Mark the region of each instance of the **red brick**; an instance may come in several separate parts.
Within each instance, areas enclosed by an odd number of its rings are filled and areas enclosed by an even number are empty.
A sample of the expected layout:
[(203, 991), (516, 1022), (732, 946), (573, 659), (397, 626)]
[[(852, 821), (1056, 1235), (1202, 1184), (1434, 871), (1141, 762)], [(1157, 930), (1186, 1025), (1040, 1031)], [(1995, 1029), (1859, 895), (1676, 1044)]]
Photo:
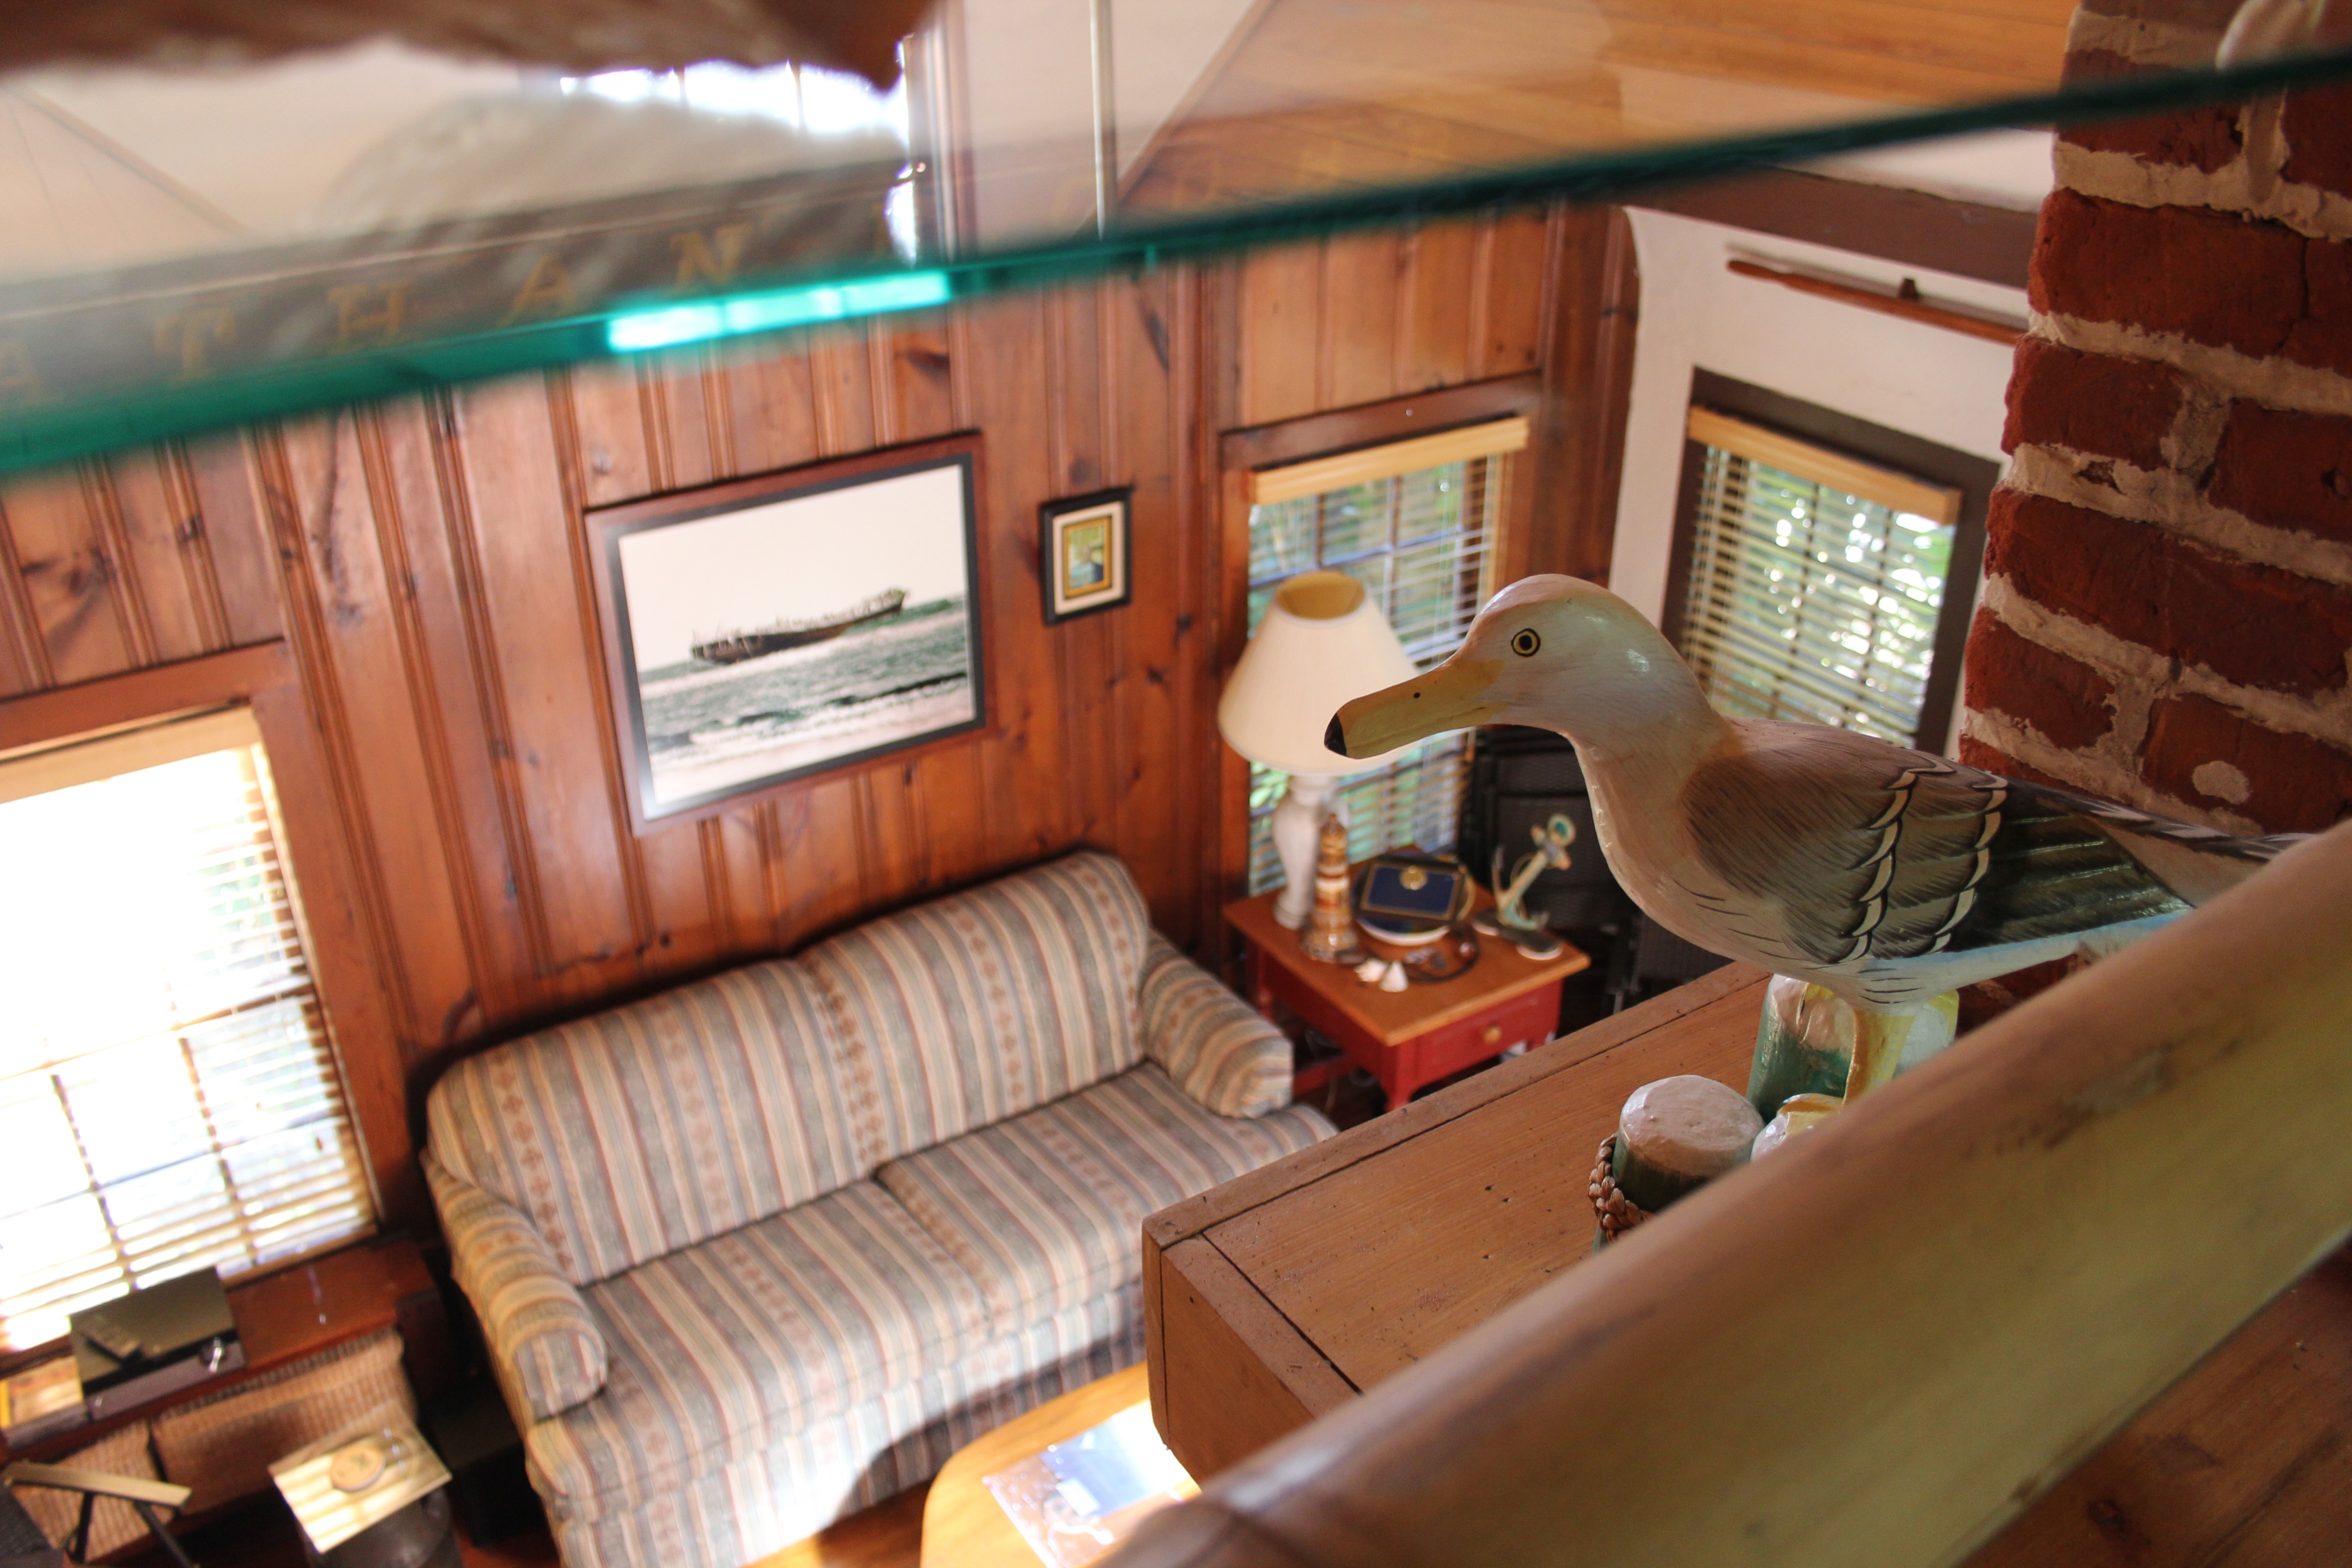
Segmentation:
[(1995, 492), (1990, 521), (1987, 570), (2042, 605), (2092, 624), (2167, 658), (2203, 666), (2242, 684), (2307, 694), (2343, 687), (2346, 679), (2345, 653), (2352, 645), (2352, 593), (2286, 572), (2217, 557), (2146, 523), (2135, 522), (2012, 489)]
[(1966, 703), (1971, 709), (1997, 712), (2031, 726), (2053, 744), (2070, 750), (2089, 747), (2108, 731), (2112, 722), (2113, 683), (2087, 665), (2024, 638), (1986, 609), (1979, 609), (1972, 623), (1967, 647), (1965, 671)]
[(2277, 354), (2315, 368), (2352, 374), (2352, 249), (2339, 241), (2307, 239), (2281, 226), (2200, 208), (2129, 206), (2060, 190), (2044, 202), (2030, 270), (2029, 293), (2037, 309), (2095, 321), (2132, 324), (2261, 357)]
[(2038, 339), (2021, 340), (2009, 388), (2009, 412), (2001, 443), (2007, 451), (2027, 442), (2050, 444), (2119, 458), (2150, 469), (2162, 465), (2160, 444), (2179, 413), (2182, 397), (2180, 375), (2168, 367), (2147, 362), (2082, 353)]
[(2200, 209), (2133, 207), (2059, 190), (2044, 202), (2030, 270), (2030, 295), (2036, 309), (2093, 321), (2128, 323), (2265, 357), (2283, 350), (2305, 311), (2305, 240), (2284, 227)]
[[(2273, 832), (2324, 830), (2352, 813), (2352, 755), (2310, 737), (2274, 731), (2243, 718), (2200, 695), (2180, 694), (2163, 699), (2152, 708), (2148, 734), (2143, 749), (2144, 773), (2150, 783), (2185, 801), (2242, 813)], [(2199, 790), (2192, 778), (2200, 766), (2214, 760), (2232, 763), (2249, 779), (2250, 794), (2242, 804)]]
[(2282, 172), (2286, 180), (2313, 184), (2343, 194), (2352, 194), (2352, 88), (2338, 87), (2294, 91), (2286, 96), (2280, 127), (2289, 153)]
[[(2236, 160), (2242, 149), (2235, 104), (2071, 127), (2061, 133), (2063, 141), (2092, 151), (2122, 153), (2158, 164), (2189, 166), (2210, 174)], [(2079, 72), (2072, 57), (2067, 67), (2068, 79), (2092, 79), (2136, 71), (2115, 72), (2086, 59)]]
[(2285, 412), (2242, 401), (2233, 405), (2206, 489), (2208, 499), (2265, 523), (2330, 539), (2352, 541), (2352, 419)]
[(2352, 249), (2338, 242), (2313, 240), (2305, 242), (2305, 301), (2303, 313), (2290, 331), (2283, 351), (2284, 356), (2300, 363), (2344, 374), (2352, 372)]

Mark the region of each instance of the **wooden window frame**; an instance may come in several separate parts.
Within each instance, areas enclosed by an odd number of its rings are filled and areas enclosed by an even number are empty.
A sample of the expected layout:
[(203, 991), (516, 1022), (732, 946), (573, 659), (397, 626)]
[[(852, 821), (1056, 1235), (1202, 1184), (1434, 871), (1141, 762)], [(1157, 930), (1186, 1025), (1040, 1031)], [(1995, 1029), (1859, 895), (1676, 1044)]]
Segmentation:
[[(1223, 566), (1218, 689), (1229, 680), (1247, 643), (1249, 534), (1253, 472), (1393, 443), (1515, 416), (1536, 418), (1545, 403), (1542, 374), (1528, 373), (1223, 433), (1218, 437), (1220, 552)], [(1249, 845), (1248, 762), (1219, 742), (1217, 872), (1224, 900), (1238, 898), (1246, 885)], [(1508, 488), (1499, 524), (1503, 548), (1493, 555), (1495, 582), (1507, 583), (1525, 574), (1535, 483), (1524, 468)], [(1522, 456), (1532, 457), (1539, 447), (1531, 445)]]
[[(1694, 370), (1688, 403), (1863, 460), (1951, 488), (1960, 492), (1951, 558), (1915, 746), (1941, 755), (1950, 731), (1982, 563), (1990, 496), (2000, 477), (1999, 463), (1706, 370)], [(1669, 641), (1681, 649), (1706, 448), (1700, 442), (1685, 438), (1677, 494), (1670, 563), (1660, 625)]]
[(1637, 194), (1626, 205), (1799, 240), (2021, 289), (2026, 288), (2039, 206), (2008, 207), (1797, 170), (1763, 169), (1728, 177)]
[(357, 885), (336, 813), (324, 752), (302, 690), (291, 647), (275, 640), (0, 700), (0, 757), (117, 732), (230, 704), (250, 707), (276, 783), (283, 855), (296, 889), (305, 948), (329, 1042), (369, 1177), (379, 1232), (427, 1212), (407, 1114), (401, 1061), (383, 993), (358, 924)]

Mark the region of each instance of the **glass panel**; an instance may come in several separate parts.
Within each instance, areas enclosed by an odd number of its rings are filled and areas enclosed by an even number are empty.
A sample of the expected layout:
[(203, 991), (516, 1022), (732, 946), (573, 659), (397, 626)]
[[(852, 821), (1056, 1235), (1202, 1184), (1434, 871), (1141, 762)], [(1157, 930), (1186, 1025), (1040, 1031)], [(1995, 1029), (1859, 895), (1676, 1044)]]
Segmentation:
[[(1312, 568), (1316, 559), (1316, 524), (1318, 497), (1306, 496), (1252, 509), (1249, 580), (1254, 584), (1276, 582)], [(1258, 611), (1254, 606), (1250, 624), (1254, 630)]]
[[(1410, 657), (1426, 669), (1453, 653), (1483, 600), (1488, 510), (1466, 505), (1467, 497), (1490, 495), (1499, 484), (1506, 459), (1491, 458), (1415, 471), (1392, 479), (1252, 508), (1252, 630), (1287, 569), (1259, 580), (1258, 563), (1297, 559), (1267, 542), (1320, 509), (1322, 552), (1297, 562), (1292, 571), (1321, 566), (1341, 571), (1362, 584), (1373, 603), (1382, 607)], [(1350, 859), (1410, 846), (1437, 852), (1452, 848), (1468, 752), (1462, 735), (1433, 738), (1381, 769), (1349, 779), (1336, 797), (1349, 819)], [(1247, 887), (1253, 894), (1281, 885), (1283, 874), (1272, 844), (1270, 815), (1286, 785), (1286, 775), (1253, 764), (1250, 787), (1251, 831)]]
[(1906, 743), (1914, 742), (1926, 694), (1954, 530), (1714, 448), (1707, 449), (1702, 478), (1701, 511), (1685, 605), (1684, 648), (1717, 707), (1740, 716), (1793, 719), (1844, 727)]
[(1396, 487), (1395, 481), (1384, 479), (1327, 493), (1318, 499), (1322, 501), (1319, 559), (1325, 565), (1334, 565), (1390, 546)]
[(1404, 544), (1457, 531), (1463, 526), (1463, 503), (1470, 464), (1454, 463), (1404, 476), (1397, 481), (1401, 489), (1398, 543)]
[(2242, 97), (2352, 72), (2347, 54), (2057, 86), (2072, 0), (1976, 0), (1959, 8), (1807, 0), (1695, 7), (1675, 0), (1605, 0), (1600, 5), (1382, 0), (966, 0), (949, 26), (908, 37), (887, 82), (779, 59), (764, 18), (730, 62), (570, 76), (536, 62), (462, 58), (387, 38), (226, 66), (231, 51), (198, 34), (148, 41), (158, 64), (40, 64), (0, 86), (0, 465), (17, 465), (471, 376), (939, 303), (951, 298), (1359, 226), (1554, 199), (1604, 200), (1638, 185), (1932, 136)]

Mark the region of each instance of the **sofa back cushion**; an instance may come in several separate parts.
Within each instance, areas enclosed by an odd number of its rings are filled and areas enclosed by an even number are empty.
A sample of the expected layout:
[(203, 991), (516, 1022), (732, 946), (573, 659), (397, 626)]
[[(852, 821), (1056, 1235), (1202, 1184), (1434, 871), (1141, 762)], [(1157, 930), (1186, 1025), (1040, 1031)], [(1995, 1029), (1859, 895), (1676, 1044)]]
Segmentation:
[(588, 1284), (816, 1197), (866, 1176), (882, 1157), (866, 1152), (850, 1113), (860, 1097), (819, 993), (796, 963), (772, 960), (509, 1042), (460, 1062), (437, 1083), (427, 1102), (431, 1148), (449, 1172), (500, 1197), (530, 1217), (572, 1284)]
[(801, 961), (824, 993), (845, 1047), (872, 1071), (872, 1097), (858, 1107), (873, 1163), (915, 1152), (1092, 1085), (1132, 1067), (1141, 1059), (1137, 1011), (1141, 963), (1150, 933), (1147, 910), (1126, 868), (1109, 855), (1084, 852), (870, 922), (807, 952)]

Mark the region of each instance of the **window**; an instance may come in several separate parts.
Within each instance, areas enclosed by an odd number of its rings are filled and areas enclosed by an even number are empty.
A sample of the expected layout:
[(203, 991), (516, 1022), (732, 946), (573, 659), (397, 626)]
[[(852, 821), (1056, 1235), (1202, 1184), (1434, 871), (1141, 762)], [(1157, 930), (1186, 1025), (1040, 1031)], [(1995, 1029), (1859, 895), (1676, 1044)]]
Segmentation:
[(137, 1286), (215, 1264), (226, 1274), (304, 1252), (373, 1225), (368, 1183), (302, 949), (295, 897), (278, 845), (266, 757), (247, 710), (234, 709), (0, 763), (0, 850), (10, 868), (8, 899), (0, 910), (0, 1342), (21, 1347), (64, 1332), (66, 1313)]
[[(1489, 592), (1488, 571), (1502, 509), (1510, 453), (1527, 442), (1528, 421), (1515, 417), (1421, 438), (1257, 472), (1252, 476), (1248, 614), (1253, 632), (1280, 582), (1305, 571), (1330, 568), (1355, 577), (1386, 615), (1412, 658), (1425, 670), (1452, 653)], [(1453, 846), (1467, 760), (1465, 737), (1457, 733), (1425, 741), (1387, 766), (1347, 780), (1336, 796), (1349, 821), (1351, 859), (1409, 845), (1441, 851)], [(1250, 774), (1248, 889), (1255, 894), (1280, 885), (1284, 876), (1272, 842), (1271, 814), (1287, 784), (1287, 774), (1253, 764)]]
[[(1902, 470), (1702, 405), (1688, 413), (1688, 458), (1676, 545), (1681, 583), (1670, 592), (1667, 628), (1717, 710), (1733, 716), (1823, 723), (1938, 752), (1946, 745), (1959, 661), (1956, 633), (1963, 636), (1981, 548), (1981, 496), (1974, 486)], [(1956, 453), (1947, 455), (1988, 472), (1993, 465)]]

